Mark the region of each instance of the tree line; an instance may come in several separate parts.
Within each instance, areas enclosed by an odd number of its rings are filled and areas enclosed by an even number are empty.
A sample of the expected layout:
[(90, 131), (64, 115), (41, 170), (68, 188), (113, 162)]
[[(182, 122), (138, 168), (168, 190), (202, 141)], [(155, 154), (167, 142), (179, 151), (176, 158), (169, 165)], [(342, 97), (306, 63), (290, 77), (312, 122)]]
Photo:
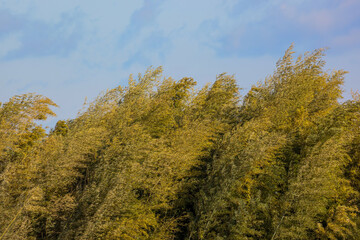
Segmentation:
[(357, 239), (360, 234), (360, 116), (360, 98), (356, 93), (351, 100), (341, 101), (345, 70), (325, 71), (324, 49), (308, 52), (295, 59), (292, 45), (277, 63), (274, 73), (255, 86), (243, 97), (234, 76), (226, 74), (217, 75), (216, 81), (199, 89), (194, 78), (175, 79), (162, 77), (162, 68), (151, 68), (136, 78), (130, 76), (127, 88), (120, 86), (102, 93), (74, 119), (58, 121), (55, 127), (47, 134), (39, 121), (55, 115), (52, 109), (56, 104), (48, 98), (37, 94), (26, 94), (13, 97), (0, 106), (0, 239), (186, 239), (190, 240), (211, 239)]

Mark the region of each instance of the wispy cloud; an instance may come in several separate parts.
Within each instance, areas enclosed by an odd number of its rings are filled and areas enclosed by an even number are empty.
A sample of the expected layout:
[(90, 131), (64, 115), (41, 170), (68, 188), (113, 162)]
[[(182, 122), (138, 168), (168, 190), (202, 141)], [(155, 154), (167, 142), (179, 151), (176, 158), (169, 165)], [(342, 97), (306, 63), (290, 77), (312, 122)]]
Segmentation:
[(339, 47), (343, 49), (344, 47), (349, 48), (351, 47), (352, 49), (356, 48), (360, 48), (360, 28), (355, 28), (351, 30), (348, 33), (334, 37), (332, 44), (335, 47)]
[(1, 37), (12, 32), (19, 30), (24, 27), (25, 22), (22, 19), (22, 17), (16, 16), (9, 12), (4, 10), (0, 9), (0, 37)]
[(140, 37), (140, 33), (148, 26), (151, 26), (155, 21), (160, 11), (161, 3), (165, 0), (146, 0), (141, 8), (135, 11), (130, 18), (130, 22), (127, 27), (125, 31), (121, 35), (119, 41), (119, 48), (125, 48), (130, 42), (135, 40)]
[(0, 39), (0, 59), (8, 55), (9, 53), (10, 52), (15, 51), (15, 50), (20, 48), (22, 44), (20, 40), (20, 33), (18, 33), (14, 32), (16, 33), (11, 33), (4, 36)]
[(166, 36), (165, 36), (163, 32), (159, 31), (155, 31), (150, 33), (147, 37), (144, 38), (140, 48), (136, 49), (136, 51), (130, 55), (130, 58), (124, 62), (122, 66), (126, 69), (128, 69), (134, 64), (140, 64), (143, 66), (148, 66), (156, 64), (162, 65), (165, 61), (166, 54), (164, 53), (168, 52), (172, 45), (170, 39)]
[(143, 66), (153, 65), (154, 57), (158, 59), (164, 57), (163, 51), (171, 45), (171, 39), (160, 29), (156, 23), (156, 20), (161, 11), (161, 6), (164, 1), (162, 0), (148, 0), (143, 2), (143, 6), (134, 12), (131, 17), (128, 25), (125, 30), (121, 34), (119, 38), (118, 47), (121, 54), (127, 56), (127, 60), (123, 62), (122, 67), (128, 69), (134, 64), (139, 64)]
[(273, 54), (286, 48), (293, 40), (297, 35), (297, 31), (292, 31), (282, 20), (279, 16), (279, 10), (278, 5), (271, 4), (267, 1), (258, 0), (251, 4), (244, 1), (240, 1), (231, 8), (227, 9), (227, 13), (226, 17), (219, 17), (209, 20), (203, 22), (198, 31), (206, 35), (212, 37), (202, 39), (206, 44), (214, 49), (219, 57), (229, 57), (236, 56), (240, 57), (251, 56), (260, 56), (266, 54)]
[(360, 12), (360, 2), (351, 0), (321, 0), (317, 1), (301, 1), (296, 3), (289, 1), (282, 3), (280, 8), (285, 20), (292, 21), (296, 24), (298, 24), (298, 28), (303, 31), (308, 30), (314, 33), (327, 34), (331, 34), (338, 31), (346, 30), (359, 23), (360, 19), (359, 10)]
[(0, 81), (0, 101), (4, 101), (12, 95), (32, 91), (47, 95), (60, 105), (59, 118), (74, 117), (86, 95), (90, 100), (104, 89), (114, 87), (119, 84), (126, 85), (128, 74), (142, 72), (151, 65), (155, 66), (164, 65), (165, 75), (176, 77), (192, 76), (201, 84), (214, 80), (217, 73), (226, 72), (238, 76), (240, 86), (247, 88), (253, 83), (262, 79), (274, 69), (276, 60), (281, 57), (285, 49), (293, 42), (299, 52), (326, 46), (330, 47), (328, 59), (334, 68), (340, 67), (350, 71), (347, 88), (359, 88), (358, 77), (360, 30), (360, 0), (354, 0), (230, 0), (142, 0), (122, 1), (114, 0), (100, 1), (46, 0), (0, 0), (0, 70), (2, 74)]
[(30, 19), (23, 15), (14, 15), (5, 11), (0, 11), (0, 19), (2, 23), (0, 26), (0, 35), (4, 39), (12, 38), (14, 44), (5, 51), (3, 51), (2, 60), (11, 60), (26, 57), (38, 57), (54, 55), (65, 57), (66, 56), (76, 49), (78, 43), (82, 36), (83, 32), (80, 15), (78, 11), (70, 14), (64, 14), (59, 22), (55, 24), (50, 24), (37, 20)]
[[(295, 42), (303, 48), (314, 48), (337, 45), (341, 43), (340, 39), (334, 40), (343, 35), (347, 35), (351, 32), (355, 35), (356, 29), (360, 24), (360, 1), (346, 0), (342, 1), (336, 0), (320, 0), (315, 2), (310, 0), (288, 1), (283, 0), (271, 1), (256, 0), (250, 3), (246, 1), (239, 1), (230, 8), (227, 8), (227, 14), (223, 17), (216, 16), (215, 18), (204, 21), (198, 31), (204, 35), (211, 36), (208, 38), (200, 38), (204, 43), (215, 50), (220, 57), (227, 57), (236, 56), (240, 57), (249, 56), (256, 56), (264, 54), (275, 54), (288, 47), (291, 42)], [(343, 45), (343, 48), (351, 49), (354, 45), (350, 46)]]

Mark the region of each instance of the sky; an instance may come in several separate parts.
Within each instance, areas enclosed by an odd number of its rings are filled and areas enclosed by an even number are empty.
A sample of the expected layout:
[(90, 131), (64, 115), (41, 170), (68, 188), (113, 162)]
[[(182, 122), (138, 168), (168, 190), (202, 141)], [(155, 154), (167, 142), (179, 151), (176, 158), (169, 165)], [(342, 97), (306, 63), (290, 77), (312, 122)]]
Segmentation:
[(344, 89), (346, 98), (350, 98), (350, 90), (360, 89), (360, 6), (360, 0), (184, 0), (108, 0), (104, 1), (86, 0), (0, 0), (0, 102), (6, 102), (10, 97), (25, 93), (38, 93), (50, 98), (60, 106), (54, 110), (57, 116), (44, 123), (52, 128), (57, 120), (75, 118), (86, 98), (91, 101), (101, 92), (119, 85), (126, 86), (130, 74), (144, 73), (148, 67), (164, 66), (164, 76), (179, 79), (183, 77), (193, 77), (200, 86), (215, 81), (217, 75), (223, 73), (234, 74), (244, 94), (255, 84), (273, 73), (277, 61), (291, 44), (295, 43), (295, 51), (299, 54), (319, 48), (327, 47), (326, 70), (343, 69), (350, 72), (346, 75)]

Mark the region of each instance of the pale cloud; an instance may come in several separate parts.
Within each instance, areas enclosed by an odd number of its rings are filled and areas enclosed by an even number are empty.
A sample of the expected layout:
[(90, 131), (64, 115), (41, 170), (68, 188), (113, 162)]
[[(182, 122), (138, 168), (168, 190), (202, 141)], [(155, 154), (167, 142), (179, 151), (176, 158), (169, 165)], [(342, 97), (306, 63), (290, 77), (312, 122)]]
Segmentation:
[(334, 28), (336, 21), (336, 16), (334, 16), (333, 12), (334, 11), (326, 9), (322, 9), (324, 10), (319, 10), (311, 12), (307, 14), (303, 14), (299, 16), (297, 16), (299, 23), (306, 26), (307, 27), (311, 28), (316, 31), (325, 33)]
[(21, 34), (19, 33), (12, 33), (0, 39), (0, 59), (6, 56), (9, 52), (14, 51), (20, 48), (22, 45), (21, 40), (20, 42)]
[(15, 31), (19, 31), (20, 29), (24, 27), (25, 22), (19, 17), (6, 10), (0, 9), (0, 37), (1, 37), (7, 34), (11, 33)]
[(334, 47), (341, 47), (341, 48), (345, 47), (350, 48), (348, 47), (356, 48), (360, 48), (360, 28), (355, 28), (357, 29), (353, 29), (347, 33), (343, 35), (340, 35), (333, 38), (332, 45)]
[(135, 52), (131, 54), (130, 58), (125, 61), (122, 66), (128, 70), (131, 65), (139, 63), (143, 66), (148, 66), (156, 64), (161, 65), (165, 63), (166, 53), (173, 47), (171, 40), (160, 31), (155, 31), (150, 33), (147, 37), (144, 38), (141, 47), (137, 48)]
[(59, 119), (74, 118), (86, 97), (91, 101), (100, 91), (120, 85), (126, 85), (129, 74), (143, 72), (151, 65), (155, 67), (162, 65), (165, 70), (165, 75), (179, 79), (185, 76), (193, 77), (199, 82), (199, 86), (215, 80), (216, 75), (225, 72), (236, 75), (240, 86), (248, 90), (252, 84), (263, 79), (274, 70), (276, 61), (281, 57), (292, 41), (299, 52), (310, 50), (320, 47), (329, 46), (329, 66), (340, 67), (350, 71), (347, 82), (346, 88), (357, 86), (356, 69), (359, 64), (359, 58), (351, 50), (358, 47), (360, 21), (358, 0), (294, 0), (290, 1), (286, 0), (199, 0), (195, 1), (185, 0), (135, 0), (129, 1), (121, 0), (95, 1), (65, 0), (61, 1), (49, 0), (0, 0), (0, 70), (2, 74), (0, 81), (0, 102), (13, 95), (28, 92), (35, 92), (46, 95), (53, 99), (61, 108), (56, 110)]
[(341, 0), (340, 2), (340, 6), (344, 8), (355, 7), (359, 7), (359, 3), (360, 4), (358, 0)]
[(123, 33), (122, 31), (119, 41), (119, 48), (125, 48), (132, 42), (136, 41), (141, 38), (143, 30), (149, 27), (153, 28), (152, 27), (160, 11), (159, 7), (160, 7), (163, 1), (157, 0), (146, 0), (141, 8), (137, 9), (131, 16), (130, 21), (127, 27)]
[(24, 15), (15, 15), (3, 10), (0, 13), (0, 17), (3, 21), (6, 20), (4, 24), (8, 27), (0, 27), (0, 37), (7, 39), (11, 38), (14, 41), (11, 48), (7, 47), (6, 52), (3, 50), (2, 60), (19, 58), (33, 56), (43, 56), (54, 55), (65, 56), (75, 50), (82, 35), (81, 19), (77, 13), (63, 15), (61, 21), (56, 24), (48, 24), (44, 22), (30, 19)]
[(50, 24), (54, 24), (60, 21), (64, 13), (70, 12), (74, 10), (78, 6), (81, 1), (74, 0), (72, 1), (59, 1), (49, 0), (45, 1), (41, 0), (0, 0), (0, 4), (1, 8), (11, 12), (16, 15), (21, 15), (25, 16), (30, 19), (35, 20), (39, 20), (45, 23)]
[(329, 34), (335, 31), (341, 31), (344, 27), (346, 28), (351, 27), (354, 23), (360, 19), (359, 13), (360, 9), (360, 1), (346, 0), (341, 1), (335, 0), (331, 0), (325, 1), (321, 0), (317, 2), (311, 1), (301, 1), (296, 3), (289, 1), (285, 1), (280, 5), (280, 9), (284, 17), (293, 22), (299, 24), (298, 27), (308, 31), (318, 32), (324, 34)]
[(189, 32), (193, 32), (197, 30), (200, 25), (206, 20), (217, 19), (221, 18), (223, 20), (227, 20), (227, 16), (228, 15), (224, 14), (225, 8), (224, 4), (221, 5), (222, 1), (214, 0), (203, 1), (205, 0), (192, 1), (184, 0), (186, 1), (168, 0), (170, 1), (165, 1), (161, 7), (161, 11), (162, 10), (157, 19), (158, 26), (162, 28), (166, 32), (170, 33), (175, 30), (180, 31), (185, 30)]

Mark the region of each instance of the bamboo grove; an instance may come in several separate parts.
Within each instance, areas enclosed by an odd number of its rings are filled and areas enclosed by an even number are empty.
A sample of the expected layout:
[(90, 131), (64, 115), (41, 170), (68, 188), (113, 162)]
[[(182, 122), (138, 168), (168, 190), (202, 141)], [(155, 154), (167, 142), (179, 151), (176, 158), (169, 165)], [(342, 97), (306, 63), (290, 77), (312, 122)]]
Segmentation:
[(136, 79), (131, 76), (127, 87), (117, 87), (102, 94), (74, 119), (59, 122), (48, 134), (39, 123), (48, 117), (55, 115), (51, 109), (57, 105), (48, 98), (34, 94), (15, 96), (0, 106), (0, 239), (160, 239), (216, 240), (256, 239), (360, 239), (360, 98), (356, 93), (351, 100), (341, 101), (345, 71), (337, 70), (332, 72), (324, 70), (324, 49), (319, 49), (295, 58), (292, 45), (277, 64), (273, 74), (255, 86), (243, 97), (233, 75), (219, 74), (215, 82), (199, 89), (192, 78), (175, 79), (162, 77), (162, 68), (151, 68)]

